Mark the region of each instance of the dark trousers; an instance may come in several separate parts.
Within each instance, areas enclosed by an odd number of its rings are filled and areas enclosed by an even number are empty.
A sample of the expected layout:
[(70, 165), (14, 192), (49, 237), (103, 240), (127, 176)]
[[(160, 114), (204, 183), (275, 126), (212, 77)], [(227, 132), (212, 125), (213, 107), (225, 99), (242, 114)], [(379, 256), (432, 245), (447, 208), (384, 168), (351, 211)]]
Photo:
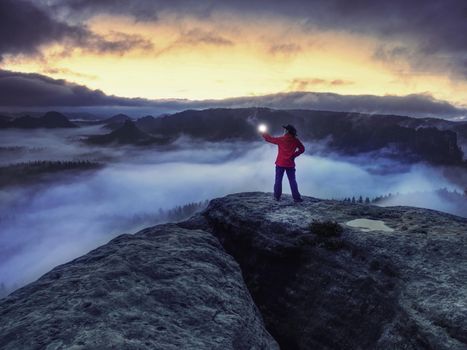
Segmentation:
[(288, 168), (284, 167), (276, 166), (275, 180), (274, 189), (274, 196), (277, 200), (281, 197), (282, 191), (282, 181), (285, 170), (286, 171), (289, 182), (293, 198), (296, 199), (300, 199), (301, 196), (298, 190), (298, 187), (295, 176), (295, 168)]

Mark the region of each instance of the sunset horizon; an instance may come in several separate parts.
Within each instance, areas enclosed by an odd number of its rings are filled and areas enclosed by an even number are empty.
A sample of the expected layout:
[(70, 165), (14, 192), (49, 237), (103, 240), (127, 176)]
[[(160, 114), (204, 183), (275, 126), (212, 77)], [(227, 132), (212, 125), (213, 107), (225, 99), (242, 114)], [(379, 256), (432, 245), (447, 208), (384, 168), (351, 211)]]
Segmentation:
[[(19, 29), (14, 37), (6, 36), (0, 48), (1, 62), (0, 89), (10, 89), (12, 95), (21, 96), (21, 91), (28, 91), (28, 84), (45, 95), (43, 101), (22, 101), (17, 105), (26, 107), (46, 105), (49, 91), (63, 92), (55, 85), (62, 84), (125, 99), (140, 99), (146, 101), (215, 101), (250, 98), (260, 100), (264, 96), (303, 93), (370, 97), (382, 100), (396, 98), (401, 106), (407, 96), (416, 97), (427, 105), (412, 112), (417, 116), (423, 108), (429, 112), (430, 102), (447, 105), (456, 110), (456, 117), (465, 117), (467, 105), (467, 86), (464, 56), (467, 47), (457, 45), (459, 31), (465, 26), (455, 0), (442, 5), (435, 3), (418, 8), (415, 4), (400, 7), (398, 2), (382, 5), (362, 3), (352, 5), (337, 1), (292, 2), (287, 6), (280, 3), (245, 2), (181, 1), (171, 4), (155, 1), (124, 2), (60, 0), (31, 2), (9, 0), (2, 3), (2, 14), (16, 13), (4, 19), (5, 25)], [(83, 100), (82, 106), (103, 105), (111, 102)], [(353, 111), (372, 112), (363, 102), (354, 106)], [(320, 109), (310, 99), (302, 108)], [(430, 28), (438, 22), (451, 23), (438, 29)], [(13, 106), (2, 99), (0, 103), (3, 110)], [(78, 107), (79, 102), (75, 101), (68, 106)]]

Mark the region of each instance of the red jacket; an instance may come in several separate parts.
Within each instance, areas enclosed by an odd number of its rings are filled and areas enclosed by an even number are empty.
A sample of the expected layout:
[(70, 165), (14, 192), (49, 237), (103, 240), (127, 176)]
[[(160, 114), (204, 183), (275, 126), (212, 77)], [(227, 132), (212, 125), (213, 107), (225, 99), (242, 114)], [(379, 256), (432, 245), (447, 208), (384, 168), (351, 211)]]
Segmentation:
[(263, 138), (268, 142), (278, 145), (278, 153), (275, 164), (282, 167), (289, 167), (287, 168), (295, 167), (294, 159), (304, 152), (305, 148), (298, 138), (288, 133), (284, 135), (279, 137), (273, 137), (268, 134), (263, 134)]

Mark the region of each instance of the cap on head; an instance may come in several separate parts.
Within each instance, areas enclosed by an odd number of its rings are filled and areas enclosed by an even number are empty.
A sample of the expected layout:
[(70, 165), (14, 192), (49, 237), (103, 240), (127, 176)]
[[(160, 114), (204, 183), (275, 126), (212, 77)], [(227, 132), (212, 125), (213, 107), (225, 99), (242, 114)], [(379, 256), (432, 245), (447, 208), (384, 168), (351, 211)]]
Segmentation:
[(289, 124), (281, 126), (289, 132), (287, 133), (293, 134), (291, 135), (295, 136), (297, 135), (297, 131), (295, 127), (292, 125)]

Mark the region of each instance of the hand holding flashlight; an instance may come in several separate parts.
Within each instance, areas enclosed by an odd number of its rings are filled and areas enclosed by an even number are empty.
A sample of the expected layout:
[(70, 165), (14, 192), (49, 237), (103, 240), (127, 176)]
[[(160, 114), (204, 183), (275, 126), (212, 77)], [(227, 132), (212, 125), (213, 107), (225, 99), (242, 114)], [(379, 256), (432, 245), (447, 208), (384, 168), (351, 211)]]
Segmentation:
[(260, 124), (258, 127), (258, 131), (262, 134), (266, 133), (267, 131), (267, 126), (264, 124)]

